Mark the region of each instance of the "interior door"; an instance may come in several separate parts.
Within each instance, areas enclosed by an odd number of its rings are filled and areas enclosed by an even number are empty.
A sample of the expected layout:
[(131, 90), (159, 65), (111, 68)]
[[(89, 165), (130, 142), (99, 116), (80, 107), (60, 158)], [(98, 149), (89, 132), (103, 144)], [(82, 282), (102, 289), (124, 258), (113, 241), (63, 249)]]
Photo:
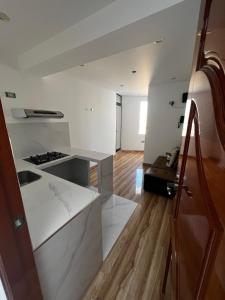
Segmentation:
[(200, 21), (200, 38), (197, 38), (196, 49), (196, 66), (194, 65), (189, 91), (189, 100), (191, 104), (187, 133), (183, 141), (184, 145), (175, 213), (172, 223), (172, 271), (173, 293), (174, 299), (208, 299), (225, 299), (225, 236), (224, 232), (225, 224), (225, 70), (225, 13), (225, 0), (207, 0), (202, 2), (204, 6), (200, 16), (204, 17)]
[(120, 150), (121, 148), (121, 131), (122, 111), (122, 107), (121, 103), (116, 103), (116, 151)]
[(0, 100), (0, 278), (8, 300), (29, 300), (33, 299), (38, 300), (42, 299), (42, 295), (33, 255), (31, 242), (29, 234), (23, 205), (11, 148), (7, 132), (2, 106)]
[[(202, 91), (202, 96), (200, 92), (194, 96), (195, 101), (192, 100), (189, 121), (189, 129), (186, 137), (185, 150), (183, 156), (181, 177), (179, 185), (177, 200), (177, 209), (173, 223), (173, 262), (173, 278), (177, 288), (176, 293), (176, 299), (203, 299), (205, 288), (208, 283), (210, 274), (210, 270), (214, 261), (222, 230), (222, 226), (220, 222), (219, 217), (214, 205), (214, 200), (215, 194), (211, 194), (208, 182), (207, 174), (205, 171), (205, 163), (209, 164), (209, 159), (213, 154), (212, 149), (208, 143), (212, 135), (216, 135), (215, 127), (212, 123), (207, 125), (208, 116), (213, 114), (213, 110), (212, 103), (205, 98), (205, 91)], [(200, 72), (194, 77), (198, 80), (205, 76), (205, 83), (210, 87), (207, 79), (205, 75)], [(204, 129), (209, 125), (208, 132)]]

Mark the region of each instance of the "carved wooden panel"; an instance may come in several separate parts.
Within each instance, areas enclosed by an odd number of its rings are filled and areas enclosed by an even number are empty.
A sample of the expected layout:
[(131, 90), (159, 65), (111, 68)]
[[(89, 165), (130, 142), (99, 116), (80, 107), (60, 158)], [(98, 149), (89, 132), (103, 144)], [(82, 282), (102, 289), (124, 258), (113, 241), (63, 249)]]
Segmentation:
[(199, 15), (203, 18), (199, 20), (201, 35), (197, 37), (196, 43), (197, 47), (196, 56), (196, 67), (192, 75), (189, 93), (189, 98), (192, 103), (190, 112), (188, 129), (183, 142), (183, 153), (176, 207), (173, 221), (172, 232), (172, 263), (173, 295), (175, 299), (225, 299), (225, 238), (224, 234), (225, 222), (225, 72), (225, 1), (221, 0), (203, 1), (203, 12)]
[[(201, 146), (201, 139), (200, 122), (196, 102), (192, 102), (189, 124), (189, 128), (193, 126), (194, 134), (190, 139), (186, 140), (186, 147), (188, 147), (188, 151), (183, 157), (183, 164), (185, 164), (185, 175), (179, 189), (179, 197), (178, 201), (179, 205), (173, 222), (175, 236), (173, 237), (174, 241), (172, 244), (176, 260), (173, 264), (176, 264), (176, 268), (173, 268), (177, 274), (172, 274), (175, 281), (177, 299), (201, 299), (205, 293), (206, 287), (209, 281), (210, 273), (215, 257), (222, 231), (223, 230), (218, 218), (208, 186), (207, 179), (205, 175)], [(203, 143), (207, 143), (209, 142), (204, 140)], [(207, 132), (208, 135), (213, 132)], [(189, 134), (192, 132), (189, 129)]]

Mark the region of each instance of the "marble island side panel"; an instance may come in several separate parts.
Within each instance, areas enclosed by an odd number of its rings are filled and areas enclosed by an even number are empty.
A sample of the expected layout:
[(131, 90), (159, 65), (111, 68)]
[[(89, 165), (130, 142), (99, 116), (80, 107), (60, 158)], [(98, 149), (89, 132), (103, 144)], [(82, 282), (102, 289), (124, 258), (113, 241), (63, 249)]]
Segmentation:
[(99, 269), (103, 261), (102, 246), (101, 202), (100, 197), (83, 210), (79, 215), (74, 218), (39, 248), (34, 253), (36, 263), (44, 299), (49, 300), (79, 300), (85, 292), (88, 286), (95, 276)]
[(101, 193), (101, 197), (103, 202), (104, 202), (110, 198), (113, 193), (113, 156), (108, 156), (108, 157), (104, 159), (99, 163), (98, 164), (97, 170), (98, 178), (98, 192)]

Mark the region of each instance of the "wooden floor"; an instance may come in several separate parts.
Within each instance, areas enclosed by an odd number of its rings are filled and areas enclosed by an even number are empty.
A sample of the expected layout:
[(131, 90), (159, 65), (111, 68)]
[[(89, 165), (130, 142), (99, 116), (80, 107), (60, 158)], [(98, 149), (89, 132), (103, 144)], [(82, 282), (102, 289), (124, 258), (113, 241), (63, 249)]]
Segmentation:
[[(114, 193), (121, 196), (135, 201), (139, 203), (134, 213), (108, 256), (104, 262), (99, 272), (89, 288), (83, 299), (86, 300), (142, 300), (161, 299), (161, 288), (169, 239), (169, 220), (171, 213), (171, 200), (147, 192), (143, 192), (141, 188), (143, 171), (142, 163), (143, 159), (143, 152), (118, 152), (114, 159)], [(93, 185), (97, 184), (95, 170), (91, 171), (91, 181)], [(169, 285), (167, 289), (166, 299), (169, 299)]]
[[(144, 155), (143, 152), (133, 151), (120, 151), (114, 156), (113, 167), (113, 172), (114, 194), (118, 195), (125, 198), (132, 200), (137, 201), (137, 202), (143, 198), (141, 194), (142, 190), (141, 188), (142, 184), (143, 172), (143, 168), (142, 164)], [(97, 186), (97, 172), (96, 168), (92, 168), (90, 176), (91, 185)]]

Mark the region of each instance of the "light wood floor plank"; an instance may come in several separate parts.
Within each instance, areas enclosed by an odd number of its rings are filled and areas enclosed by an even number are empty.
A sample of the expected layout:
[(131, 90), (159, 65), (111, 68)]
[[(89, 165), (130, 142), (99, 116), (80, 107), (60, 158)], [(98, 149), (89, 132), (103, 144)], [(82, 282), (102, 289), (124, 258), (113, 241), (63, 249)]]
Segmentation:
[[(139, 243), (132, 269), (130, 272), (132, 276), (129, 276), (129, 281), (126, 282), (126, 287), (127, 293), (122, 298), (120, 297), (117, 299), (141, 299), (142, 295), (143, 287), (146, 281), (154, 252), (155, 246), (152, 240), (156, 239), (156, 236), (160, 229), (159, 221), (162, 217), (162, 213), (164, 209), (164, 204), (163, 206), (161, 202), (156, 205), (155, 209), (152, 213), (152, 218), (149, 219), (148, 225), (139, 241)], [(139, 283), (142, 282), (142, 284)]]
[[(161, 286), (164, 274), (165, 264), (169, 239), (169, 220), (171, 213), (172, 201), (161, 196), (145, 192), (139, 188), (141, 176), (144, 171), (142, 164), (143, 160), (143, 152), (137, 152), (131, 151), (129, 152), (119, 151), (114, 158), (114, 193), (125, 198), (138, 202), (138, 206), (129, 221), (113, 248), (104, 262), (99, 272), (89, 288), (83, 300), (157, 300), (161, 299)], [(92, 185), (96, 185), (97, 181), (96, 168), (92, 168), (90, 176)], [(168, 285), (166, 299), (170, 300)]]

